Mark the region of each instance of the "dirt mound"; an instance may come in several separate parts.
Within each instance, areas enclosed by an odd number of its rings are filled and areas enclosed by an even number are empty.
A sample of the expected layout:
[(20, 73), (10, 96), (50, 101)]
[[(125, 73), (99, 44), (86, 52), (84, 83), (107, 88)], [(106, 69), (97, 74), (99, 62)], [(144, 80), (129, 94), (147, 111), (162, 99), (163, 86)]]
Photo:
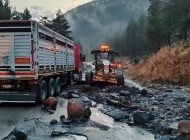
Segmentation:
[(151, 82), (155, 82), (155, 81), (168, 83), (181, 84), (190, 84), (190, 41), (186, 41), (188, 42), (182, 42), (177, 44), (173, 44), (171, 47), (166, 47), (161, 49), (156, 53), (152, 55), (152, 56), (145, 60), (143, 60), (138, 64), (134, 66), (130, 67), (128, 72), (129, 74), (143, 83)]

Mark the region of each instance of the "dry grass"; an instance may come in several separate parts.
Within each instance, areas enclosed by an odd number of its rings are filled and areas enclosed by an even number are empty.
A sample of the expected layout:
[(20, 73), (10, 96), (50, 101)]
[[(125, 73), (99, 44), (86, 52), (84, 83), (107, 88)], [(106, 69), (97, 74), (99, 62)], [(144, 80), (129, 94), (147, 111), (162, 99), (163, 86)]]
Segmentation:
[(156, 82), (163, 82), (175, 84), (179, 84), (190, 85), (190, 49), (189, 44), (190, 46), (190, 41), (186, 41), (188, 42), (182, 42), (177, 44), (173, 44), (172, 47), (166, 47), (161, 49), (160, 51), (153, 55), (149, 58), (145, 60), (143, 60), (137, 65), (130, 67), (128, 71), (128, 74), (135, 78), (143, 83)]

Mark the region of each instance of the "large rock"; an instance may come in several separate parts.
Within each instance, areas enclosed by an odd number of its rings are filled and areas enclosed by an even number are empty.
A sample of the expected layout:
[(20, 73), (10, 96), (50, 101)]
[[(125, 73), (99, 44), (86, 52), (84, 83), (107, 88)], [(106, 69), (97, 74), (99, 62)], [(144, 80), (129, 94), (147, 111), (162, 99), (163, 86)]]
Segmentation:
[(84, 113), (84, 107), (80, 100), (76, 99), (73, 99), (69, 100), (67, 108), (68, 115), (69, 119), (70, 119), (74, 121), (74, 120), (78, 120), (82, 118)]
[(91, 112), (89, 106), (85, 105), (80, 99), (72, 99), (70, 100), (69, 100), (67, 109), (68, 113), (68, 118), (73, 121), (81, 120), (81, 119), (85, 118), (89, 118), (91, 114)]
[(137, 111), (133, 113), (133, 119), (134, 123), (139, 124), (144, 124), (149, 122), (154, 119), (154, 116), (150, 113), (148, 113), (144, 111)]
[(190, 121), (188, 120), (182, 120), (184, 121), (180, 121), (178, 125), (178, 130), (181, 136), (190, 136)]
[(50, 97), (45, 101), (44, 106), (45, 107), (51, 109), (56, 110), (56, 108), (58, 100), (54, 97)]
[(129, 118), (129, 114), (125, 111), (120, 111), (122, 110), (118, 109), (108, 106), (104, 106), (104, 108), (100, 109), (99, 110), (103, 113), (111, 117), (116, 121), (122, 121)]

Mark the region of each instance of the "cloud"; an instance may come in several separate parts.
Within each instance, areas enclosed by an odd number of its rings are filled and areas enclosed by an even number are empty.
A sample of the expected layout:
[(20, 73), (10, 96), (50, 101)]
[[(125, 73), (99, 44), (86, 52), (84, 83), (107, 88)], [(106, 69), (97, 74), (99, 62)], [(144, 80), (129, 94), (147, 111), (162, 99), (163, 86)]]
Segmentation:
[(35, 10), (42, 10), (44, 8), (40, 6), (31, 6), (30, 9)]

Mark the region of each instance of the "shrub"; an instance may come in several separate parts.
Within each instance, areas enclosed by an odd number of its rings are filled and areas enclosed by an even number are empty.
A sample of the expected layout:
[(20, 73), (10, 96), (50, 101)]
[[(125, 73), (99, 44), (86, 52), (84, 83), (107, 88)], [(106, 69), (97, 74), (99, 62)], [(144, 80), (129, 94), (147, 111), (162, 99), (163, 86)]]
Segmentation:
[(145, 60), (141, 60), (138, 64), (130, 67), (128, 71), (128, 74), (135, 78), (143, 83), (152, 82), (165, 82), (175, 84), (190, 84), (190, 41), (186, 41), (188, 42), (182, 42), (173, 44), (171, 47), (165, 47), (161, 49), (156, 53), (152, 55), (152, 56)]

